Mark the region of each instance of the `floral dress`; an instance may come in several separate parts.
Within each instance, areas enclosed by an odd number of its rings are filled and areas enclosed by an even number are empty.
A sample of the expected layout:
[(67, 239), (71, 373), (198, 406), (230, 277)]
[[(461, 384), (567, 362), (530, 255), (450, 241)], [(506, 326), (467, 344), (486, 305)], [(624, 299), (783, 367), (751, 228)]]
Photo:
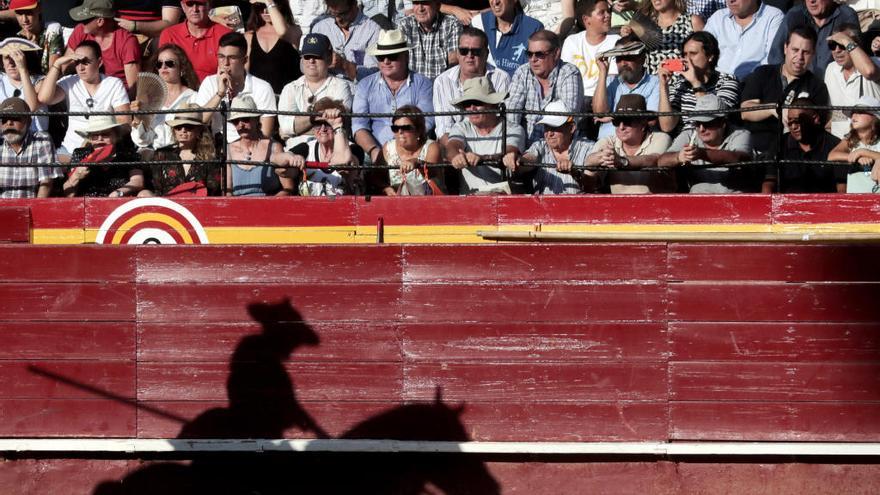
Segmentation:
[(685, 12), (680, 14), (673, 24), (665, 28), (661, 28), (662, 36), (662, 42), (658, 49), (649, 51), (646, 64), (651, 74), (656, 74), (662, 62), (667, 59), (681, 57), (681, 47), (686, 38), (693, 33), (693, 29), (691, 16)]
[[(191, 165), (188, 172), (184, 171), (183, 164), (165, 165), (151, 164), (150, 169), (150, 178), (152, 185), (152, 191), (158, 196), (163, 196), (176, 187), (186, 183), (200, 183), (207, 188), (208, 195), (215, 196), (220, 194), (221, 175), (219, 166), (210, 164), (195, 164)], [(169, 146), (158, 151), (154, 157), (154, 161), (165, 161), (180, 160), (179, 148), (175, 146)]]

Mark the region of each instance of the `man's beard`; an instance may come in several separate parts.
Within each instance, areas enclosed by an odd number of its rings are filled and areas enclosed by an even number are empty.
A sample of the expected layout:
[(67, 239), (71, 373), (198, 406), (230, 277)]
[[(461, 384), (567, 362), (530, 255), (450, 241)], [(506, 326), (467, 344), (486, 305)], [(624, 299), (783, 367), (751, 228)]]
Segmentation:
[(641, 79), (643, 75), (643, 71), (638, 71), (627, 69), (619, 72), (621, 79), (628, 84), (634, 84), (638, 83)]
[(15, 145), (20, 144), (24, 138), (24, 133), (20, 133), (14, 130), (7, 130), (3, 132), (4, 139), (8, 144)]

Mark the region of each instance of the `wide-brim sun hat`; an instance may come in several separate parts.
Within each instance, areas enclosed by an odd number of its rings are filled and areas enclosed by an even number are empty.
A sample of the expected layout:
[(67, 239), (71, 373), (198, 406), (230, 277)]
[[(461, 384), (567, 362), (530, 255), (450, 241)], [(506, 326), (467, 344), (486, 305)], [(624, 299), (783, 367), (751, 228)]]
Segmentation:
[(388, 55), (397, 53), (408, 52), (414, 48), (409, 45), (405, 36), (402, 31), (396, 29), (392, 30), (382, 30), (375, 45), (371, 46), (367, 51), (368, 54), (373, 56)]
[(483, 76), (466, 80), (462, 86), (463, 90), (461, 96), (452, 101), (452, 105), (457, 106), (468, 101), (478, 101), (487, 104), (493, 105), (502, 103), (506, 99), (508, 92), (496, 92), (494, 86), (488, 77)]
[(232, 101), (230, 107), (235, 110), (229, 114), (228, 120), (232, 121), (247, 118), (258, 118), (262, 116), (262, 114), (257, 112), (257, 107), (255, 102), (251, 96), (247, 95), (241, 95), (235, 97)]
[(107, 115), (92, 115), (86, 127), (75, 131), (79, 135), (86, 138), (91, 134), (117, 128), (122, 126), (111, 116)]
[(851, 118), (854, 113), (863, 113), (872, 115), (876, 118), (880, 119), (880, 102), (877, 98), (868, 95), (864, 95), (857, 101), (854, 107), (860, 107), (875, 108), (872, 110), (864, 111), (852, 110), (848, 110), (844, 112), (847, 117)]
[(647, 110), (647, 105), (644, 96), (635, 93), (632, 93), (621, 96), (614, 111), (615, 113), (620, 112), (636, 112), (644, 114), (639, 116), (627, 115), (615, 116), (613, 117), (644, 119), (649, 120), (656, 118), (656, 114)]
[[(203, 126), (205, 125), (202, 119), (203, 114), (200, 112), (187, 112), (173, 115), (171, 119), (164, 121), (167, 125), (173, 128), (183, 125), (188, 125)], [(202, 109), (198, 105), (188, 104), (180, 108), (183, 109)]]
[[(561, 115), (545, 115), (536, 123), (538, 124), (547, 126), (557, 128), (573, 120), (571, 116)], [(570, 110), (566, 106), (562, 100), (552, 100), (544, 109), (545, 111), (552, 112), (569, 112)]]

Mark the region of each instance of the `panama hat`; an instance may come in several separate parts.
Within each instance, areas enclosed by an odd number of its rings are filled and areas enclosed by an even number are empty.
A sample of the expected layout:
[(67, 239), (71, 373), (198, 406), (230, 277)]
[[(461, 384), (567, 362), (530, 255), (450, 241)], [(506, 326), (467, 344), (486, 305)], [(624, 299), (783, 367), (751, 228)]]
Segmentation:
[(377, 43), (368, 49), (368, 54), (373, 56), (394, 54), (412, 50), (412, 47), (408, 44), (407, 40), (402, 31), (395, 29), (393, 30), (382, 30), (378, 38)]
[(95, 116), (93, 115), (89, 120), (87, 126), (83, 129), (74, 131), (79, 135), (86, 138), (90, 134), (116, 128), (121, 126), (111, 115), (99, 115)]
[(498, 104), (504, 101), (507, 96), (508, 92), (496, 92), (494, 86), (488, 77), (483, 76), (469, 79), (464, 82), (462, 95), (458, 98), (452, 101), (453, 106), (457, 106), (467, 101), (478, 101), (488, 104)]
[[(866, 111), (860, 111), (856, 110), (855, 112), (869, 114), (875, 116), (875, 118), (880, 118), (880, 110), (876, 109), (880, 107), (880, 100), (872, 96), (866, 95), (860, 97), (854, 107), (863, 107), (874, 108), (874, 110)], [(847, 116), (851, 118), (854, 111), (852, 110), (848, 110), (844, 112)]]
[[(551, 127), (559, 127), (573, 120), (572, 117), (563, 115), (545, 115), (536, 123)], [(560, 100), (553, 100), (544, 109), (545, 111), (552, 112), (569, 112), (564, 103)]]
[(229, 115), (228, 120), (232, 121), (247, 118), (258, 118), (262, 116), (262, 114), (258, 113), (256, 104), (251, 96), (247, 95), (239, 95), (234, 98), (231, 103), (231, 108), (236, 110)]
[[(194, 125), (198, 126), (205, 125), (202, 120), (203, 113), (199, 112), (187, 112), (173, 115), (171, 119), (166, 121), (165, 123), (172, 128), (183, 125)], [(180, 108), (183, 109), (200, 109), (199, 105), (191, 104), (187, 104)]]

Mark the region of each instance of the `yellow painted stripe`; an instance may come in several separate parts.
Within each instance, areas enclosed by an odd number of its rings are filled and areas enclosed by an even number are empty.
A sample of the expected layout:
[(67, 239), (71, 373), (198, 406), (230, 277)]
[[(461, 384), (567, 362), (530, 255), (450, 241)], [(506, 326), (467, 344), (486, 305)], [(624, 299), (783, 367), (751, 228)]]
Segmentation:
[(168, 215), (160, 213), (141, 213), (132, 217), (119, 226), (112, 239), (111, 244), (119, 244), (124, 235), (133, 227), (137, 226), (138, 224), (153, 221), (161, 223), (175, 230), (180, 236), (184, 244), (193, 244), (192, 237), (183, 225), (176, 219)]
[[(81, 229), (32, 229), (32, 242), (35, 244), (56, 244), (60, 245), (75, 244), (82, 244), (87, 242), (85, 238), (85, 232)], [(94, 242), (95, 235), (90, 242)]]

